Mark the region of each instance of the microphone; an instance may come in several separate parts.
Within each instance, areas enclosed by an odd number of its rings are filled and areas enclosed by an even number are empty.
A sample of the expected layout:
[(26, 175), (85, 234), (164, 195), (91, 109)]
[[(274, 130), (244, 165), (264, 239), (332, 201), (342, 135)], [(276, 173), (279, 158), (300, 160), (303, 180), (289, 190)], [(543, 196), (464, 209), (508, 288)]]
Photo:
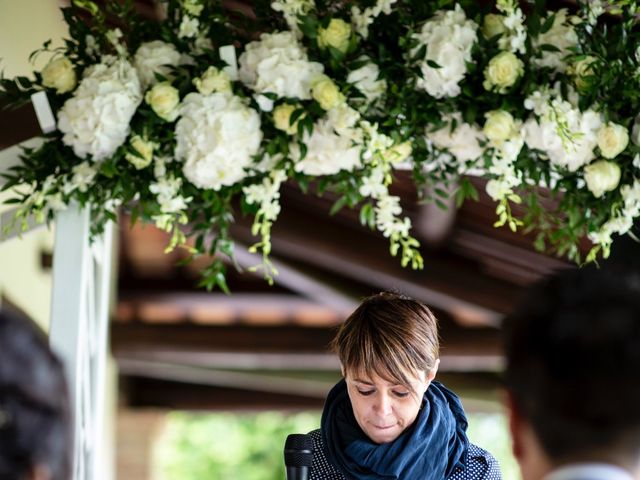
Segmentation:
[(308, 480), (313, 459), (313, 440), (311, 436), (306, 434), (289, 434), (286, 440), (284, 448), (284, 458), (286, 470), (286, 480)]

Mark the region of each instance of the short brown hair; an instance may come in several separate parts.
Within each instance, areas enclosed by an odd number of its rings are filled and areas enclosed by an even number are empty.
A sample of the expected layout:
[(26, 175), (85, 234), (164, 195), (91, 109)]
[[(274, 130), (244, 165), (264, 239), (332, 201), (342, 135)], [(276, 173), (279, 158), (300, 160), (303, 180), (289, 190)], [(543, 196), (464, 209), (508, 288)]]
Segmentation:
[(375, 373), (386, 380), (409, 386), (406, 372), (415, 373), (432, 370), (438, 358), (439, 344), (436, 318), (427, 306), (420, 302), (402, 295), (387, 292), (383, 292), (365, 299), (340, 327), (332, 343), (332, 347), (337, 354), (345, 371), (370, 373)]

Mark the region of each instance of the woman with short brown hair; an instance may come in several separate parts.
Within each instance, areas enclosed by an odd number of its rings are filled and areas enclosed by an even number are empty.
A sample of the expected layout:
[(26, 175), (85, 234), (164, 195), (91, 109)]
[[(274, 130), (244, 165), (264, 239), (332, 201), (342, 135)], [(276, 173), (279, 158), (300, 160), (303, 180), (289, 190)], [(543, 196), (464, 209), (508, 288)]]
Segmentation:
[(456, 395), (434, 380), (439, 365), (437, 320), (427, 306), (407, 297), (390, 293), (382, 293), (365, 299), (340, 328), (333, 342), (333, 346), (339, 357), (344, 378), (329, 392), (322, 415), (321, 429), (311, 432), (314, 442), (314, 457), (310, 480), (376, 479), (429, 480), (500, 479), (501, 475), (496, 461), (489, 453), (470, 443), (466, 435), (467, 422), (461, 403)]

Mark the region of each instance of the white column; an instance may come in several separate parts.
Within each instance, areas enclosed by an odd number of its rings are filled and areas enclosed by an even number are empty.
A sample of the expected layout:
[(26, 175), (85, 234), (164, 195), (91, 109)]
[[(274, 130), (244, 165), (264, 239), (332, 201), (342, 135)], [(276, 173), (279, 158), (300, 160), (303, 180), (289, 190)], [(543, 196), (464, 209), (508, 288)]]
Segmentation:
[(53, 285), (50, 336), (51, 347), (62, 357), (65, 364), (74, 414), (74, 445), (73, 480), (102, 480), (103, 462), (100, 445), (103, 439), (105, 410), (105, 382), (108, 339), (109, 305), (113, 227), (111, 223), (106, 226), (105, 233), (89, 244), (90, 217), (88, 208), (71, 207), (57, 215), (55, 245), (53, 259)]

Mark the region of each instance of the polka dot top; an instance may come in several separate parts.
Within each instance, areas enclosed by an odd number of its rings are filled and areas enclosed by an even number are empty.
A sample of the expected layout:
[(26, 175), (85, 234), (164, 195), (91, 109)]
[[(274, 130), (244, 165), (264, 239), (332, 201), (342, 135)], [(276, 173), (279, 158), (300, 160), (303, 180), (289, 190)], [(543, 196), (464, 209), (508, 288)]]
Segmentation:
[[(498, 463), (490, 453), (475, 445), (470, 444), (467, 453), (466, 470), (459, 467), (453, 473), (447, 480), (501, 480), (502, 478)], [(322, 438), (319, 428), (309, 433), (313, 439), (314, 445), (314, 455), (309, 480), (350, 480), (336, 467), (328, 462), (324, 452)]]

